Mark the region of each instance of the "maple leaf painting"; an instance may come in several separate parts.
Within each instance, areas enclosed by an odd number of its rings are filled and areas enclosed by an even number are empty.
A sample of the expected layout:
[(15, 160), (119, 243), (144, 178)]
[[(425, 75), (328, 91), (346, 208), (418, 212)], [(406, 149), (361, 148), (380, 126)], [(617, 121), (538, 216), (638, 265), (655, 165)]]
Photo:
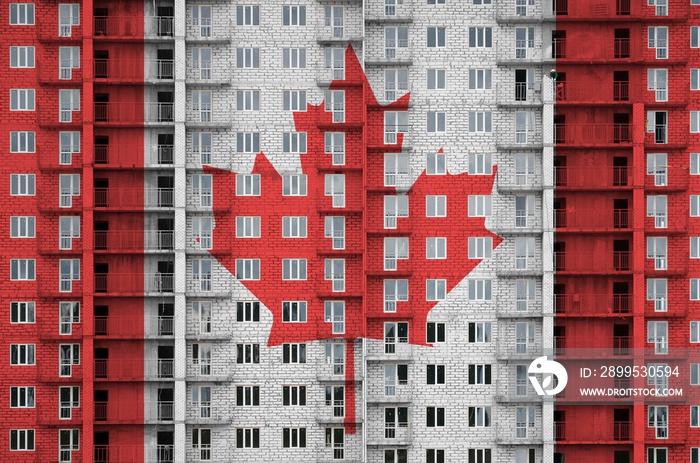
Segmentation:
[[(385, 113), (407, 110), (410, 93), (388, 105), (379, 104), (368, 82), (352, 47), (347, 47), (345, 59), (345, 79), (333, 80), (321, 105), (308, 104), (306, 111), (293, 113), (296, 133), (306, 133), (306, 152), (299, 155), (301, 170), (295, 174), (306, 174), (305, 195), (283, 195), (283, 187), (288, 193), (299, 187), (296, 177), (284, 179), (263, 153), (257, 154), (252, 172), (235, 172), (209, 167), (206, 171), (214, 175), (214, 208), (215, 222), (212, 255), (255, 296), (271, 313), (273, 321), (267, 345), (343, 338), (347, 343), (345, 363), (346, 403), (355, 403), (353, 341), (363, 338), (384, 340), (384, 321), (411, 319), (408, 343), (425, 345), (428, 313), (439, 302), (426, 300), (426, 279), (444, 280), (444, 290), (448, 295), (482, 260), (468, 258), (468, 237), (492, 237), (494, 249), (503, 240), (485, 228), (485, 217), (467, 217), (469, 195), (491, 195), (495, 175), (428, 175), (423, 170), (407, 191), (384, 186), (384, 158), (386, 153), (401, 153), (405, 145), (406, 133), (385, 136)], [(385, 229), (384, 196), (400, 194), (408, 196), (410, 217), (398, 218)], [(408, 301), (398, 301), (388, 314), (384, 304), (384, 279), (408, 280)], [(385, 270), (385, 246), (404, 236), (409, 240), (409, 259), (395, 260), (395, 270)], [(236, 238), (236, 216), (260, 216), (260, 239)], [(260, 195), (236, 196), (237, 174), (260, 175)], [(447, 259), (426, 259), (426, 241), (427, 237), (445, 237), (447, 245)], [(283, 238), (283, 227), (298, 227), (299, 223), (284, 222), (283, 217), (306, 217), (306, 239)], [(306, 301), (306, 323), (283, 323), (283, 311), (300, 310), (287, 301)], [(426, 217), (426, 197), (445, 196), (445, 217)], [(339, 134), (344, 140), (344, 153), (329, 153), (326, 133)], [(242, 273), (249, 271), (239, 259), (259, 259), (259, 279), (244, 279)], [(305, 279), (283, 281), (283, 265), (287, 265), (286, 272), (298, 273), (297, 259), (306, 259)], [(343, 323), (334, 323), (333, 302), (343, 302)], [(355, 409), (349, 406), (345, 420), (349, 433), (354, 431)], [(327, 260), (344, 259), (344, 268), (328, 269)], [(327, 233), (328, 228), (337, 229), (343, 224), (343, 240)], [(335, 286), (331, 276), (340, 272), (344, 278), (344, 287)], [(331, 308), (331, 319), (326, 319), (327, 305)], [(233, 210), (232, 217), (220, 211)]]

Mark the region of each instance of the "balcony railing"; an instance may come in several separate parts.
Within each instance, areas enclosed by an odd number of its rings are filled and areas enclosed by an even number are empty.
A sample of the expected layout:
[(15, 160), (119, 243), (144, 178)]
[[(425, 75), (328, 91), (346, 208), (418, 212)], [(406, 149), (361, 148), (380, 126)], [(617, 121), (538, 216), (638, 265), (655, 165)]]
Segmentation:
[(609, 145), (631, 143), (632, 127), (630, 124), (554, 124), (555, 134), (555, 142), (559, 145), (586, 146)]
[(132, 463), (138, 461), (142, 461), (145, 463), (172, 463), (174, 460), (174, 445), (152, 445), (148, 446), (138, 445), (94, 445), (93, 463)]
[(570, 210), (560, 209), (554, 209), (555, 224), (557, 229), (567, 229), (571, 230), (578, 229), (607, 230), (629, 230), (632, 226), (632, 216), (629, 210), (625, 209), (614, 209), (610, 210), (592, 209), (574, 209)]
[[(587, 336), (554, 336), (554, 353), (558, 356), (574, 356), (585, 357), (590, 356), (591, 349), (605, 349), (609, 351), (611, 342), (610, 338), (600, 337), (599, 338)], [(630, 355), (630, 348), (633, 338), (629, 336), (613, 336), (612, 341), (613, 348), (612, 355), (619, 356), (625, 356)]]
[(110, 381), (138, 381), (160, 379), (169, 379), (174, 377), (174, 359), (150, 359), (146, 360), (140, 359), (95, 359), (94, 364), (94, 377), (97, 379), (102, 379)]
[[(573, 102), (578, 103), (583, 102), (587, 103), (620, 102), (629, 101), (631, 88), (629, 82), (625, 81), (616, 81), (611, 85), (598, 81), (587, 82), (583, 81), (577, 82), (560, 81), (555, 83), (555, 96), (557, 103), (568, 102)], [(595, 92), (590, 90), (595, 88)], [(634, 90), (640, 90), (635, 87)]]
[(169, 293), (173, 292), (174, 273), (148, 273), (144, 274), (134, 273), (94, 273), (94, 293), (101, 293), (131, 294), (154, 293)]
[[(114, 404), (110, 407), (108, 402), (95, 402), (94, 417), (97, 422), (103, 421), (112, 422), (133, 423), (142, 422), (143, 418), (139, 414), (137, 410), (133, 408), (120, 406)], [(171, 401), (158, 401), (156, 402), (146, 402), (144, 406), (145, 410), (146, 419), (150, 421), (173, 421), (173, 409), (174, 403)]]
[(560, 314), (585, 315), (625, 314), (630, 312), (632, 308), (632, 294), (554, 294), (555, 312)]
[(104, 336), (118, 338), (139, 338), (154, 336), (172, 336), (174, 333), (174, 320), (173, 316), (153, 316), (145, 319), (145, 326), (141, 327), (144, 322), (144, 317), (116, 316), (95, 316), (94, 323), (94, 328), (95, 336)]
[(174, 121), (174, 108), (173, 103), (143, 102), (120, 103), (98, 102), (94, 102), (94, 120), (96, 123), (119, 124), (137, 124), (145, 122), (152, 123), (169, 123)]
[(142, 230), (112, 230), (108, 231), (94, 231), (94, 249), (108, 251), (125, 251), (129, 250), (138, 251), (165, 251), (174, 249), (174, 231)]
[(173, 188), (124, 189), (113, 188), (94, 188), (94, 206), (97, 208), (125, 208), (130, 209), (132, 208), (141, 209), (145, 207), (150, 208), (160, 208), (173, 207), (174, 192)]
[(593, 443), (602, 442), (627, 441), (631, 440), (632, 432), (632, 422), (615, 421), (602, 424), (601, 426), (583, 426), (578, 423), (566, 422), (554, 422), (554, 432), (555, 440), (559, 441), (578, 442), (589, 442)]
[(617, 167), (608, 166), (602, 169), (594, 166), (587, 167), (583, 166), (570, 167), (555, 167), (555, 185), (559, 188), (565, 187), (592, 189), (625, 188), (632, 186), (632, 182), (633, 178), (629, 175), (629, 168), (625, 166)]
[(94, 156), (94, 164), (95, 168), (142, 168), (145, 166), (161, 166), (172, 165), (174, 161), (174, 146), (167, 144), (154, 145), (146, 150), (145, 156), (140, 155), (144, 150), (143, 144), (136, 145), (124, 144), (120, 144), (116, 145), (100, 144), (95, 145)]
[(558, 272), (581, 272), (595, 274), (601, 274), (630, 271), (631, 265), (631, 253), (626, 251), (617, 251), (611, 253), (606, 256), (604, 254), (592, 252), (554, 252), (554, 258), (555, 270)]
[(173, 37), (174, 29), (174, 17), (158, 16), (147, 17), (140, 21), (134, 21), (132, 17), (104, 16), (98, 16), (94, 18), (93, 32), (96, 39), (119, 39), (134, 40), (146, 38), (158, 38), (167, 39)]
[(657, 169), (651, 173), (647, 172), (645, 179), (645, 189), (654, 189), (670, 191), (683, 191), (687, 190), (689, 183), (689, 168), (669, 167), (664, 167)]

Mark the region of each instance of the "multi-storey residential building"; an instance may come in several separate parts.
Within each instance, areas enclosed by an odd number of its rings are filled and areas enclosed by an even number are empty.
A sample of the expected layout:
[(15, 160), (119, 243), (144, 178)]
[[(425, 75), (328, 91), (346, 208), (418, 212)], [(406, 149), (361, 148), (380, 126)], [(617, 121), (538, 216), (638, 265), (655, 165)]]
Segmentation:
[[(688, 299), (699, 299), (689, 263), (700, 251), (684, 235), (700, 207), (691, 191), (690, 174), (700, 172), (686, 127), (700, 131), (691, 96), (699, 86), (691, 47), (698, 47), (695, 6), (681, 2), (568, 4), (561, 0), (269, 0), (265, 1), (103, 0), (68, 3), (40, 1), (4, 4), (0, 66), (5, 66), (2, 148), (8, 157), (0, 175), (6, 185), (1, 231), (8, 240), (0, 270), (0, 286), (9, 317), (0, 322), (9, 358), (0, 394), (6, 440), (0, 452), (9, 461), (109, 462), (282, 461), (579, 463), (585, 460), (646, 463), (692, 460), (692, 408), (674, 404), (647, 430), (645, 405), (596, 407), (555, 404), (537, 397), (527, 379), (530, 361), (553, 351), (563, 358), (574, 347), (608, 347), (623, 355), (631, 347), (700, 341)], [(655, 441), (663, 416), (682, 416), (664, 446)]]

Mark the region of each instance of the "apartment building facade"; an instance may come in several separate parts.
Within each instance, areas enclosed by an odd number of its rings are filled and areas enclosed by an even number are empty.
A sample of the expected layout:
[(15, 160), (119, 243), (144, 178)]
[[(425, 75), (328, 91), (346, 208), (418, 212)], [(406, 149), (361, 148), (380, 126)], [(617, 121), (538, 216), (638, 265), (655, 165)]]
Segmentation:
[[(618, 347), (645, 347), (645, 238), (666, 234), (643, 224), (646, 196), (667, 194), (666, 224), (679, 218), (673, 235), (682, 271), (673, 274), (687, 310), (667, 325), (667, 337), (685, 341), (692, 308), (682, 284), (693, 269), (685, 247), (692, 162), (689, 143), (666, 142), (666, 159), (649, 146), (653, 173), (645, 170), (645, 111), (667, 112), (668, 140), (693, 140), (683, 128), (690, 116), (693, 6), (682, 4), (635, 6), (619, 19), (608, 2), (583, 7), (547, 0), (218, 1), (84, 1), (71, 4), (45, 0), (4, 6), (3, 64), (7, 68), (3, 179), (8, 185), (3, 226), (11, 245), (4, 249), (3, 303), (11, 307), (2, 332), (10, 354), (1, 394), (8, 442), (0, 452), (11, 461), (178, 462), (280, 459), (291, 461), (576, 463), (592, 457), (615, 463), (689, 461), (693, 434), (682, 427), (667, 455), (649, 443), (645, 406), (628, 407), (628, 419), (615, 409), (563, 406), (536, 397), (527, 379), (528, 363), (543, 354), (561, 355), (612, 327)], [(647, 67), (659, 68), (647, 46), (647, 22), (685, 38), (666, 47), (677, 75), (654, 70), (656, 98), (647, 90)], [(628, 431), (625, 439), (579, 436), (601, 419)], [(601, 36), (629, 22), (634, 35), (615, 35), (613, 44), (630, 55), (611, 58)], [(601, 270), (588, 250), (590, 240), (624, 260)], [(610, 182), (590, 173), (598, 165), (612, 164)], [(609, 298), (622, 309), (599, 314)], [(611, 96), (590, 89), (611, 82)], [(584, 293), (604, 294), (586, 305)], [(668, 101), (657, 99), (667, 81)], [(660, 322), (670, 311), (653, 311)]]

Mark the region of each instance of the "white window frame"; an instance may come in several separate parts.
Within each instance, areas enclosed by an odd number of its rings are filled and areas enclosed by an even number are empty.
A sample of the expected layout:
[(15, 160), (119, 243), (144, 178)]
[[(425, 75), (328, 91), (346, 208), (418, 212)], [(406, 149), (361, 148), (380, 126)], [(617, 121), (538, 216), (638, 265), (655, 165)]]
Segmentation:
[(345, 48), (335, 47), (325, 47), (325, 69), (330, 70), (333, 80), (345, 80)]
[(427, 111), (427, 125), (426, 129), (427, 133), (446, 133), (446, 112), (442, 111)]
[(246, 47), (239, 47), (236, 51), (236, 69), (260, 69), (260, 48)]
[(481, 26), (477, 27), (469, 27), (468, 32), (467, 43), (469, 48), (475, 48), (480, 49), (491, 48), (493, 44), (493, 31), (492, 27), (486, 27)]
[(654, 321), (647, 321), (647, 344), (655, 344), (655, 355), (668, 355), (669, 334), (667, 321)]
[(10, 304), (10, 324), (34, 324), (36, 321), (36, 305), (34, 301), (12, 301)]
[(80, 25), (80, 4), (58, 4), (58, 24), (59, 28), (58, 35), (60, 37), (72, 37), (72, 27)]
[(192, 26), (199, 29), (199, 34), (197, 35), (201, 38), (208, 38), (212, 36), (212, 25), (213, 7), (210, 5), (193, 5), (191, 10), (192, 14), (191, 18), (192, 20)]
[(35, 429), (10, 429), (10, 438), (9, 443), (10, 451), (35, 451)]
[(213, 249), (213, 240), (214, 218), (205, 216), (201, 217), (192, 217), (192, 237), (196, 248), (203, 250), (209, 250)]
[(35, 111), (36, 106), (35, 103), (35, 89), (10, 89), (10, 111)]
[(493, 171), (492, 157), (491, 153), (473, 153), (469, 155), (468, 164), (468, 171), (469, 175), (492, 175)]
[(384, 28), (384, 57), (388, 59), (392, 59), (397, 57), (398, 49), (408, 47), (408, 27), (402, 26), (389, 26)]
[(73, 292), (72, 281), (80, 281), (80, 259), (59, 259), (59, 292)]
[(236, 174), (236, 196), (261, 196), (261, 176), (258, 174)]
[(36, 364), (36, 345), (30, 343), (28, 344), (10, 344), (10, 366), (32, 366)]
[(260, 259), (249, 259), (236, 259), (236, 278), (241, 281), (248, 280), (260, 280), (260, 275), (261, 271), (260, 266)]
[(283, 184), (283, 196), (307, 196), (307, 178), (306, 174), (285, 174), (282, 176)]
[(468, 415), (474, 415), (474, 425), (469, 424), (469, 427), (484, 428), (491, 427), (493, 419), (492, 412), (492, 408), (489, 406), (469, 406), (468, 409)]
[(669, 29), (665, 26), (650, 26), (648, 29), (648, 48), (655, 48), (655, 55), (656, 59), (668, 59), (668, 47)]
[(700, 90), (700, 68), (691, 68), (690, 71), (690, 90), (692, 91), (696, 91)]
[(36, 278), (36, 259), (10, 259), (10, 281), (34, 281)]
[(647, 259), (654, 259), (654, 270), (668, 270), (668, 241), (667, 237), (651, 236), (647, 236)]
[(446, 299), (447, 289), (447, 279), (426, 279), (426, 301), (442, 301)]
[(207, 123), (212, 121), (213, 113), (213, 92), (210, 90), (192, 90), (192, 111), (198, 114), (197, 118), (199, 122)]
[(324, 174), (324, 196), (332, 196), (332, 208), (344, 208), (346, 205), (346, 183), (345, 174)]
[(212, 325), (213, 317), (212, 312), (213, 306), (212, 301), (192, 301), (192, 312), (195, 330), (199, 334), (212, 334)]
[(200, 80), (210, 80), (212, 77), (212, 62), (213, 50), (209, 47), (194, 47), (192, 50), (192, 69), (197, 73)]
[(303, 258), (287, 258), (282, 260), (282, 281), (302, 281), (307, 279), (307, 259)]
[(482, 259), (491, 258), (492, 254), (493, 245), (493, 241), (492, 237), (468, 237), (468, 259)]
[(397, 302), (404, 302), (409, 300), (409, 279), (384, 279), (383, 282), (383, 311), (386, 313), (395, 313), (397, 310)]
[(384, 237), (384, 271), (396, 271), (398, 266), (398, 260), (408, 260), (410, 254), (409, 249), (409, 241), (408, 237)]
[(345, 334), (345, 301), (330, 301), (326, 300), (324, 303), (324, 323), (332, 323), (332, 334)]
[(283, 132), (283, 144), (282, 142), (283, 149), (283, 153), (302, 154), (307, 152), (307, 132)]
[(35, 408), (36, 396), (35, 386), (10, 386), (10, 394), (9, 401), (11, 409), (18, 408)]
[(10, 68), (35, 68), (35, 46), (10, 46)]
[(328, 90), (325, 92), (324, 111), (332, 113), (332, 123), (345, 123), (345, 108), (346, 101), (345, 94), (345, 90)]
[(429, 68), (427, 71), (427, 90), (446, 90), (446, 69), (440, 69)]
[(33, 131), (10, 131), (10, 153), (36, 153), (36, 133)]
[(307, 17), (306, 6), (302, 5), (284, 5), (282, 17), (283, 17), (282, 26), (306, 26), (307, 21)]
[(426, 40), (426, 44), (427, 48), (446, 48), (446, 31), (447, 27), (441, 26), (427, 26)]
[(59, 344), (58, 348), (59, 350), (59, 377), (72, 377), (73, 365), (80, 365), (81, 348), (80, 344)]
[(192, 279), (198, 291), (207, 292), (212, 291), (213, 269), (213, 263), (212, 259), (192, 259)]
[(648, 408), (648, 428), (655, 428), (655, 439), (669, 439), (669, 407), (656, 405), (655, 406), (649, 405)]
[(345, 259), (324, 259), (324, 277), (325, 281), (332, 281), (332, 292), (345, 292)]
[(492, 90), (492, 69), (469, 69), (468, 80), (468, 86), (469, 90)]
[(211, 418), (212, 404), (212, 386), (192, 386), (192, 407), (195, 411), (197, 418)]
[(16, 239), (31, 238), (36, 238), (36, 221), (35, 216), (10, 216), (10, 238)]
[(521, 312), (527, 311), (531, 304), (535, 305), (536, 293), (536, 281), (533, 279), (515, 279), (516, 305), (516, 311)]
[(78, 325), (80, 322), (80, 301), (60, 301), (58, 309), (59, 315), (59, 335), (73, 335), (73, 325)]
[(447, 237), (426, 237), (426, 259), (447, 259)]
[(73, 243), (73, 239), (80, 239), (80, 216), (59, 216), (59, 250), (68, 250), (72, 249)]
[(35, 25), (35, 7), (34, 3), (10, 3), (10, 7), (9, 24), (17, 26), (22, 25)]
[(261, 238), (261, 217), (257, 216), (236, 216), (236, 238)]
[(384, 229), (396, 229), (398, 225), (398, 218), (405, 218), (409, 216), (409, 199), (408, 195), (384, 195)]
[(283, 90), (282, 95), (283, 103), (282, 108), (284, 111), (299, 112), (306, 112), (307, 108), (307, 94), (306, 90)]
[(74, 111), (80, 111), (80, 89), (59, 89), (59, 122), (64, 123), (68, 123), (72, 122), (72, 116)]
[(260, 26), (260, 5), (238, 5), (236, 8), (236, 26)]
[(647, 69), (647, 90), (655, 92), (655, 102), (664, 102), (668, 101), (668, 69)]
[(282, 301), (282, 323), (307, 323), (307, 301)]
[(72, 155), (81, 152), (81, 148), (80, 131), (61, 131), (59, 134), (59, 165), (72, 165)]
[(492, 133), (492, 111), (468, 111), (469, 129), (469, 133)]
[[(306, 355), (307, 347), (306, 343), (283, 343), (282, 347), (283, 353), (283, 364), (306, 364), (307, 360)], [(289, 361), (285, 361), (285, 357), (287, 357)]]
[(305, 69), (307, 66), (306, 52), (306, 48), (300, 47), (295, 48), (282, 48), (282, 65), (283, 69)]
[(197, 154), (201, 165), (210, 165), (212, 162), (211, 152), (212, 154), (212, 144), (213, 138), (211, 132), (194, 132), (192, 141), (193, 154), (197, 156)]
[(59, 405), (59, 420), (68, 420), (72, 419), (72, 410), (80, 408), (80, 386), (60, 386), (58, 395)]
[(469, 279), (468, 284), (468, 300), (473, 301), (488, 301), (492, 300), (492, 293), (493, 283), (491, 279), (483, 278), (477, 279)]
[(307, 238), (307, 216), (282, 216), (282, 238)]
[(72, 80), (72, 69), (80, 69), (80, 47), (59, 47), (59, 80)]
[(491, 217), (492, 213), (492, 195), (468, 195), (468, 217)]
[(80, 174), (59, 174), (59, 208), (73, 208), (73, 197), (80, 197)]
[(433, 217), (438, 218), (447, 216), (447, 195), (426, 195), (426, 217)]
[(384, 97), (386, 101), (395, 101), (399, 95), (403, 95), (409, 90), (408, 73), (408, 69), (404, 68), (393, 68), (391, 69), (385, 69), (384, 74)]
[(332, 165), (340, 166), (345, 165), (345, 132), (325, 132), (324, 137), (324, 154), (332, 154)]

